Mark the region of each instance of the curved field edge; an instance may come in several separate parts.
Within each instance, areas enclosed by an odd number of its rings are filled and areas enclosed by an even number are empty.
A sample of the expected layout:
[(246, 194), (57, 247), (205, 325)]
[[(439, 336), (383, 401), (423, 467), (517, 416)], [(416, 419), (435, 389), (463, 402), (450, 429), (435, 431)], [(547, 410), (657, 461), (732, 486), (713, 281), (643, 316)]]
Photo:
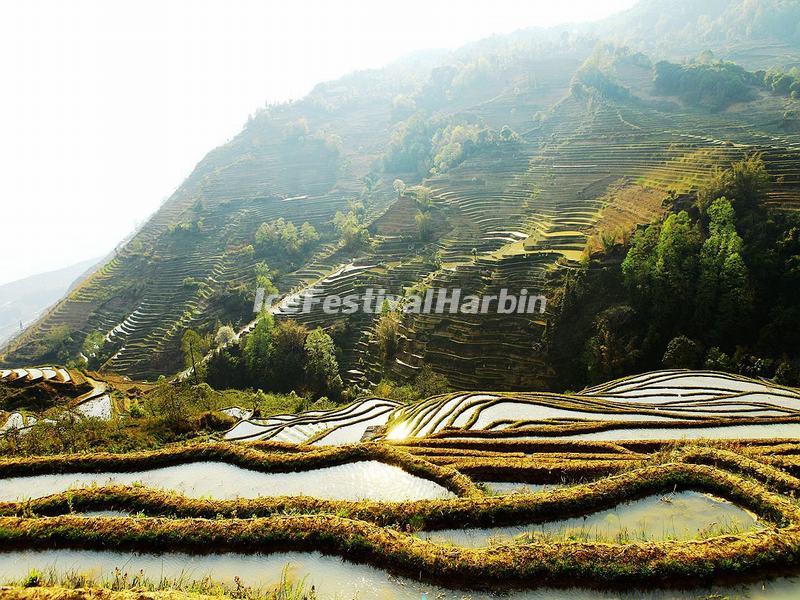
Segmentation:
[(475, 549), (437, 545), (390, 528), (384, 528), (368, 522), (327, 515), (276, 516), (253, 519), (141, 519), (119, 518), (93, 519), (69, 516), (40, 519), (0, 517), (0, 538), (5, 548), (65, 546), (96, 549), (166, 551), (181, 549), (203, 552), (213, 547), (215, 551), (275, 552), (280, 550), (319, 551), (357, 562), (364, 562), (393, 571), (444, 582), (480, 581), (482, 585), (514, 582), (531, 585), (547, 583), (626, 584), (674, 584), (676, 577), (683, 583), (727, 575), (743, 575), (795, 565), (800, 547), (800, 531), (796, 523), (784, 528), (684, 542), (675, 541), (626, 545), (576, 542), (509, 545)]
[(65, 515), (76, 512), (114, 510), (153, 516), (217, 519), (222, 518), (261, 518), (285, 514), (303, 514), (310, 515), (333, 514), (343, 517), (403, 529), (442, 529), (467, 526), (493, 526), (501, 524), (532, 524), (581, 516), (654, 494), (685, 490), (706, 492), (730, 501), (755, 513), (764, 520), (776, 526), (785, 526), (800, 521), (800, 509), (783, 497), (768, 490), (764, 485), (707, 465), (668, 463), (633, 470), (625, 474), (588, 483), (539, 493), (521, 493), (503, 496), (441, 500), (423, 500), (402, 503), (390, 502), (325, 500), (305, 496), (226, 500), (191, 498), (175, 493), (140, 487), (103, 487), (78, 489), (28, 501), (0, 503), (0, 516), (24, 518)]
[(22, 457), (0, 459), (0, 478), (61, 473), (94, 472), (112, 471), (117, 472), (130, 472), (204, 461), (219, 461), (258, 472), (290, 472), (305, 471), (355, 462), (373, 460), (398, 467), (410, 474), (433, 481), (460, 496), (481, 496), (481, 491), (469, 478), (449, 467), (438, 466), (403, 451), (379, 444), (364, 444), (321, 448), (304, 451), (283, 451), (279, 445), (275, 451), (268, 451), (269, 445), (250, 447), (238, 444), (214, 443), (165, 448), (160, 450), (117, 454), (107, 453)]

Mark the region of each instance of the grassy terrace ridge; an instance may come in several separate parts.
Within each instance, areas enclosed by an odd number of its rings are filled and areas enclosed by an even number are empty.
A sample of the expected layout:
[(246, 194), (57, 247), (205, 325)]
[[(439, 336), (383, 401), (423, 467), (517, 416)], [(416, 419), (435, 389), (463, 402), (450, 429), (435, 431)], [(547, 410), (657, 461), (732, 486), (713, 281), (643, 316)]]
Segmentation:
[[(148, 452), (7, 458), (0, 461), (0, 476), (62, 473), (140, 470), (201, 460), (220, 460), (265, 473), (304, 470), (367, 459), (380, 460), (444, 485), (461, 496), (450, 499), (397, 502), (327, 500), (308, 496), (221, 500), (189, 497), (173, 492), (138, 486), (88, 487), (36, 499), (0, 503), (0, 540), (6, 549), (47, 548), (208, 552), (266, 552), (315, 550), (415, 577), (422, 571), (428, 580), (445, 585), (477, 580), (481, 586), (510, 583), (526, 586), (575, 583), (595, 586), (656, 585), (688, 585), (726, 576), (742, 578), (775, 570), (795, 568), (800, 545), (800, 510), (793, 498), (800, 489), (800, 480), (776, 463), (800, 455), (798, 440), (728, 440), (699, 444), (682, 441), (613, 443), (561, 440), (468, 440), (431, 438), (326, 448), (263, 441), (246, 444), (211, 443), (179, 446)], [(642, 498), (684, 490), (712, 494), (752, 512), (767, 526), (763, 530), (704, 535), (688, 541), (639, 542), (525, 541), (478, 549), (432, 543), (413, 536), (414, 532), (453, 528), (537, 524), (590, 514)], [(489, 496), (470, 478), (572, 484), (540, 492), (519, 492), (503, 496)], [(81, 511), (125, 511), (135, 517), (81, 517)]]
[[(32, 500), (0, 503), (0, 516), (32, 517), (55, 516), (98, 510), (124, 510), (134, 514), (175, 518), (260, 518), (285, 514), (330, 514), (403, 529), (444, 529), (462, 526), (473, 527), (540, 523), (584, 515), (651, 495), (682, 490), (702, 491), (724, 498), (753, 511), (770, 522), (783, 523), (790, 521), (792, 513), (783, 505), (771, 504), (764, 485), (716, 467), (685, 462), (669, 462), (658, 465), (634, 467), (621, 474), (546, 492), (464, 498), (452, 500), (422, 500), (400, 503), (391, 502), (326, 500), (309, 497), (285, 497), (225, 500), (188, 498), (180, 494), (143, 487), (116, 486), (78, 489)], [(754, 474), (772, 484), (790, 483), (786, 488), (796, 489), (796, 478), (787, 477), (786, 481), (766, 476), (760, 471), (750, 470), (748, 474)]]
[(507, 516), (514, 507), (530, 519), (585, 513), (643, 493), (689, 487), (715, 491), (753, 510), (774, 526), (764, 530), (681, 542), (675, 541), (623, 544), (573, 542), (506, 545), (489, 549), (473, 549), (439, 545), (412, 537), (409, 533), (341, 513), (278, 515), (241, 519), (88, 518), (68, 515), (46, 518), (0, 517), (0, 536), (5, 548), (66, 547), (86, 548), (208, 551), (209, 547), (225, 551), (319, 550), (407, 574), (425, 573), (425, 578), (444, 583), (471, 580), (487, 585), (498, 582), (529, 584), (590, 583), (594, 585), (668, 585), (679, 576), (682, 585), (724, 575), (740, 576), (794, 565), (800, 545), (800, 511), (794, 503), (759, 484), (709, 466), (667, 463), (643, 471), (542, 494), (520, 494), (509, 498), (449, 501), (454, 505), (450, 514), (434, 510), (428, 526), (445, 526), (469, 517), (475, 523), (486, 523), (478, 515)]

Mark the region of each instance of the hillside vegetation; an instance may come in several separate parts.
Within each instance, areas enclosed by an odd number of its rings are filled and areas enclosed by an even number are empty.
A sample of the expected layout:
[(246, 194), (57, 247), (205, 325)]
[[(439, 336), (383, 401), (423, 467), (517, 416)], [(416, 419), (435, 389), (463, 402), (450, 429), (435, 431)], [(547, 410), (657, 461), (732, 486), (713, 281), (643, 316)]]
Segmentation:
[[(684, 357), (687, 343), (697, 363), (754, 374), (796, 373), (797, 347), (788, 334), (796, 324), (796, 302), (792, 299), (800, 177), (798, 75), (767, 48), (759, 72), (721, 59), (720, 43), (735, 40), (745, 14), (752, 20), (748, 41), (766, 28), (785, 44), (794, 44), (794, 34), (765, 16), (773, 9), (791, 16), (792, 3), (706, 3), (700, 12), (676, 0), (676, 14), (658, 24), (663, 40), (681, 18), (688, 32), (706, 22), (707, 52), (681, 64), (654, 48), (651, 55), (596, 40), (589, 31), (524, 31), (479, 42), (450, 53), (428, 54), (317, 86), (304, 100), (260, 109), (231, 142), (210, 152), (149, 222), (110, 261), (4, 349), (3, 364), (26, 365), (57, 361), (148, 379), (179, 372), (214, 385), (349, 398), (378, 383), (389, 397), (409, 397), (403, 386), (412, 382), (427, 389), (549, 389), (661, 366), (669, 347)], [(369, 287), (404, 297), (437, 288), (462, 289), (462, 294), (539, 293), (550, 299), (545, 314), (400, 314), (387, 307), (378, 314), (326, 315), (318, 302), (309, 313), (291, 314), (303, 293), (318, 298), (362, 293)], [(273, 315), (260, 317), (252, 311), (257, 288), (286, 297)], [(622, 18), (653, 10), (653, 3), (644, 3)], [(732, 11), (741, 16), (722, 31), (724, 17)]]

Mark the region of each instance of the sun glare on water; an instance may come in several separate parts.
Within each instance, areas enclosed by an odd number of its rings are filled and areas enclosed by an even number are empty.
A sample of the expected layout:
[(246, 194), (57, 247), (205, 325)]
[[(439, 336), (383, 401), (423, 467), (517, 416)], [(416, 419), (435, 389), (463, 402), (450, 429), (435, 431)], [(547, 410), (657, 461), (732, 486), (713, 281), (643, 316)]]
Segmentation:
[(408, 421), (404, 421), (399, 424), (393, 427), (388, 431), (386, 435), (386, 439), (393, 440), (401, 440), (410, 437), (411, 431), (411, 426)]

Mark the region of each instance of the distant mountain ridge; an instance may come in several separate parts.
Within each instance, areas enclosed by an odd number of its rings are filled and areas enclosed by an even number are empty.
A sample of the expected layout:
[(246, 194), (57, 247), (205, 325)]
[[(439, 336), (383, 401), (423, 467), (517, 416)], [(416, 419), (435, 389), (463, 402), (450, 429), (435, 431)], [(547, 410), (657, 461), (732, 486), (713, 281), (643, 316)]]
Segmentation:
[(734, 61), (750, 69), (764, 69), (772, 67), (788, 68), (800, 65), (800, 2), (789, 0), (641, 0), (632, 8), (595, 23), (579, 26), (579, 30), (622, 45), (627, 45), (657, 56), (676, 60), (692, 58), (704, 50), (712, 50), (721, 58)]
[(88, 275), (91, 268), (98, 263), (98, 259), (91, 259), (61, 269), (35, 275), (0, 285), (0, 344), (19, 333), (19, 324), (26, 326), (38, 317), (40, 313), (63, 297), (79, 279)]

